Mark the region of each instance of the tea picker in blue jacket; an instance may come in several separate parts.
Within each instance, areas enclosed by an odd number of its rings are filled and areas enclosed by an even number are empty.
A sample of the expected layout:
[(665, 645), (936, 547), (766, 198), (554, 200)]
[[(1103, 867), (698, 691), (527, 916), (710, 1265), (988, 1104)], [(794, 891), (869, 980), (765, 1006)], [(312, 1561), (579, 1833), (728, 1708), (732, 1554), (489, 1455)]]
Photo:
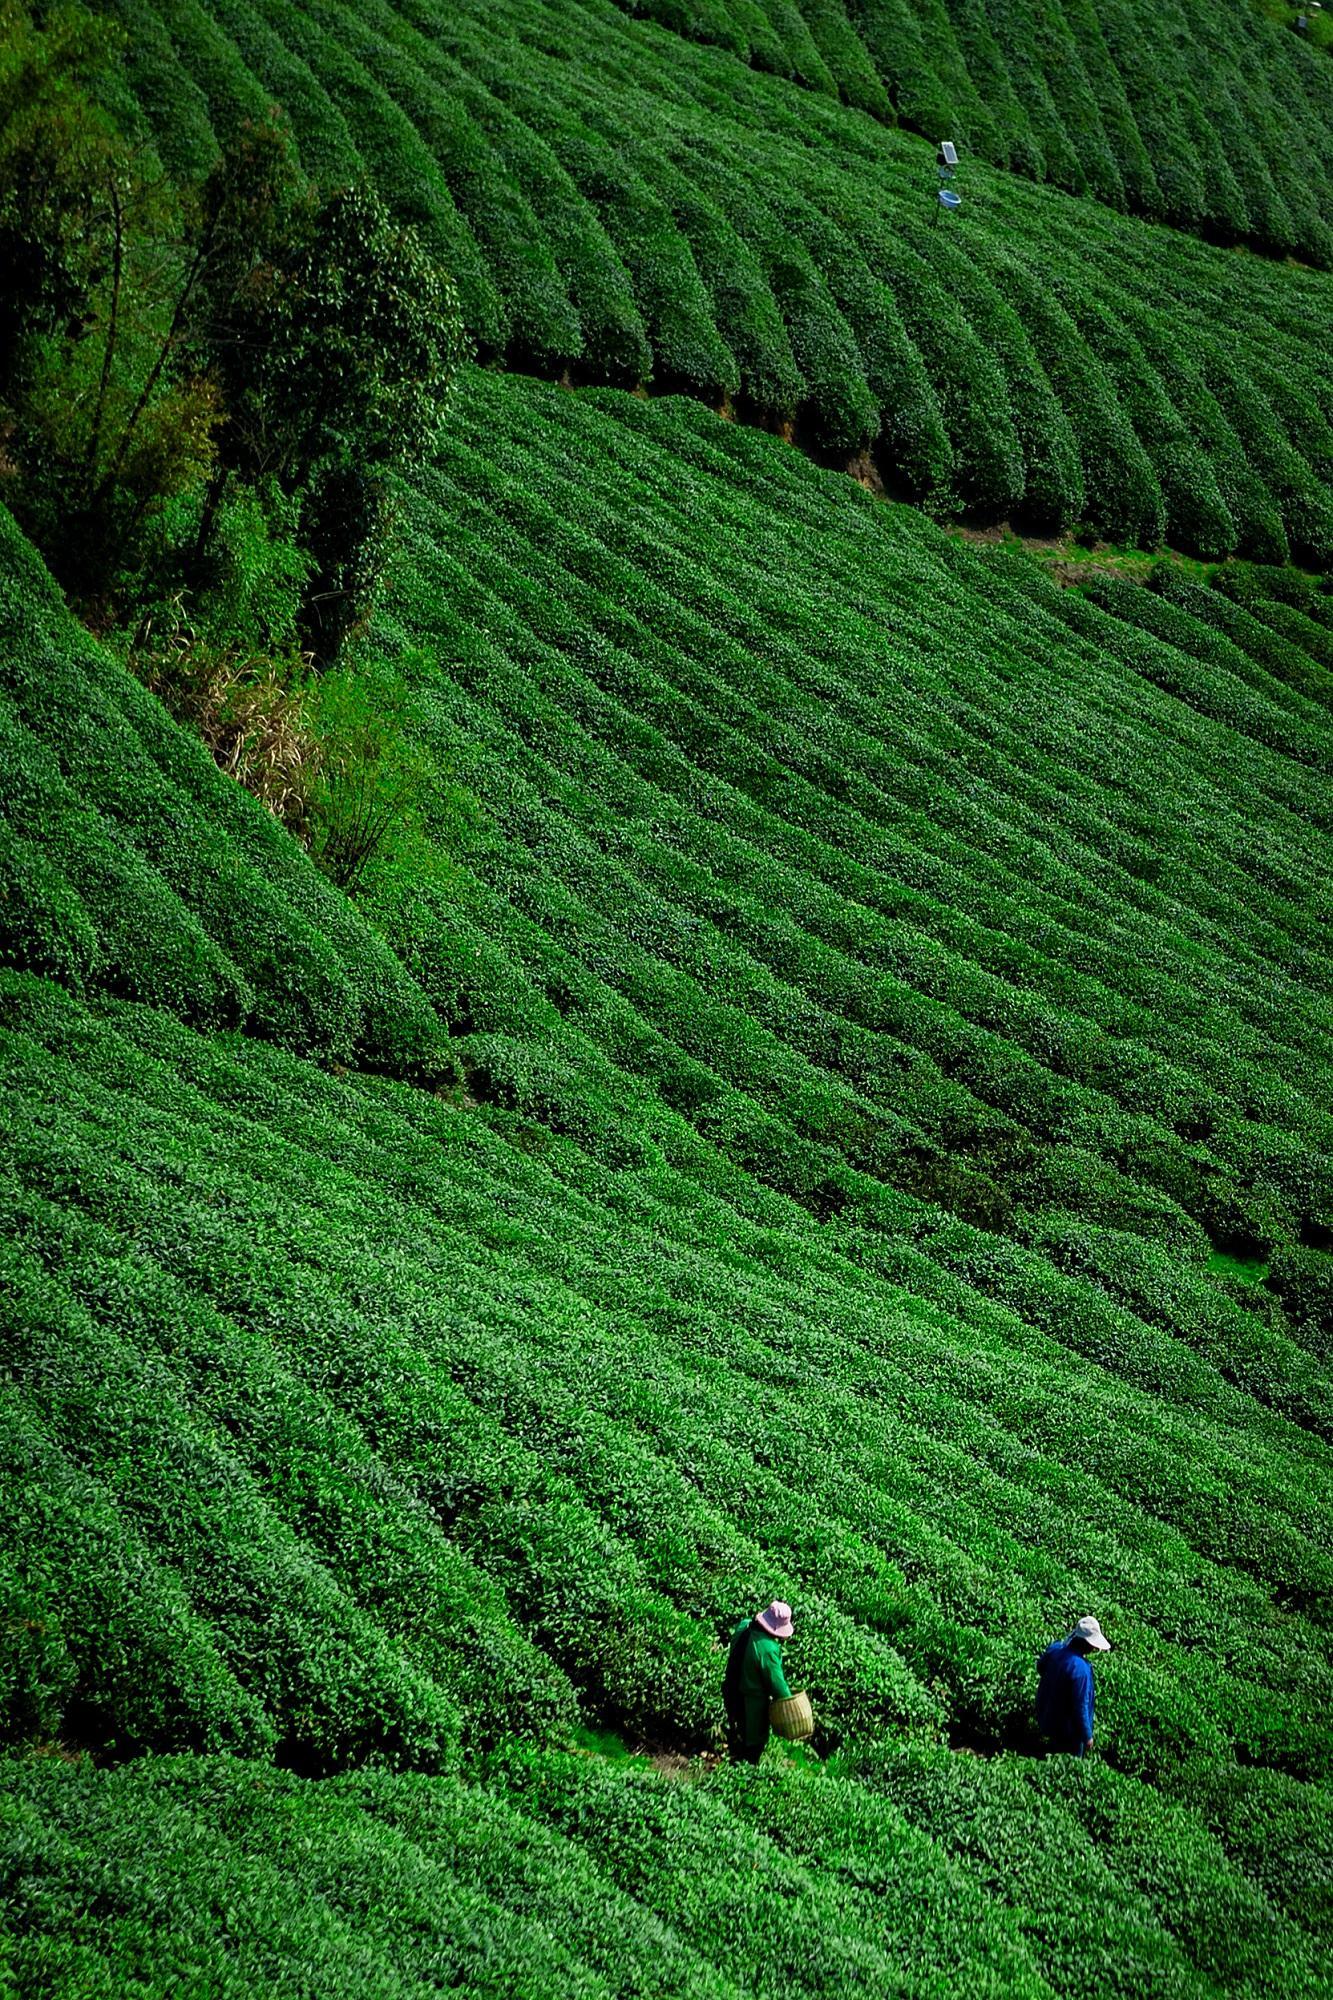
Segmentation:
[(1080, 1618), (1067, 1638), (1048, 1646), (1038, 1659), (1039, 1678), (1036, 1707), (1038, 1725), (1054, 1752), (1083, 1756), (1092, 1747), (1094, 1731), (1094, 1684), (1089, 1655), (1111, 1650), (1096, 1617), (1087, 1616)]

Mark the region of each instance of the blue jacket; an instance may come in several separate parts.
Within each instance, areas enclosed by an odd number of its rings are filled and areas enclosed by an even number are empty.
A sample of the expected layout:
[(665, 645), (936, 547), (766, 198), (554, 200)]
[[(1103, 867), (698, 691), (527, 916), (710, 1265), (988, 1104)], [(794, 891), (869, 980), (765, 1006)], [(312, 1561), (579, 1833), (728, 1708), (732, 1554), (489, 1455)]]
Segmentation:
[(1056, 1747), (1075, 1749), (1092, 1740), (1094, 1725), (1094, 1689), (1092, 1669), (1087, 1659), (1067, 1641), (1051, 1644), (1040, 1657), (1038, 1663), (1037, 1722)]

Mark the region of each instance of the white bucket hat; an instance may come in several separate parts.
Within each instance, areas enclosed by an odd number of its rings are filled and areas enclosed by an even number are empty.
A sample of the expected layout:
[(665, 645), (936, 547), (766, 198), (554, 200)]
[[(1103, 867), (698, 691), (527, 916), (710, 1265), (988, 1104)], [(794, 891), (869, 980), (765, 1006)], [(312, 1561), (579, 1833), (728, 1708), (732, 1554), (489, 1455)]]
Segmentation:
[(1078, 1620), (1069, 1636), (1069, 1642), (1080, 1641), (1091, 1650), (1100, 1652), (1111, 1651), (1110, 1643), (1103, 1633), (1098, 1620), (1091, 1616), (1085, 1616)]

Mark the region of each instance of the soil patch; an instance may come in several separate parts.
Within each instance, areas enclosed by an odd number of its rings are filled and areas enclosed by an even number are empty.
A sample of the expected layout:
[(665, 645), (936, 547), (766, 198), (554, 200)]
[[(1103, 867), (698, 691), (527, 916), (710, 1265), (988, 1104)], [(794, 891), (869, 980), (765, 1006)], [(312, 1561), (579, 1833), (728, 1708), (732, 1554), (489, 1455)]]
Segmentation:
[(872, 455), (868, 451), (848, 458), (845, 468), (848, 475), (859, 483), (876, 498), (881, 500), (888, 497), (884, 479)]
[(667, 1749), (647, 1750), (648, 1763), (661, 1775), (673, 1781), (685, 1780), (697, 1772), (707, 1774), (716, 1769), (722, 1760), (715, 1752), (692, 1758), (681, 1752)]
[(952, 525), (947, 531), (968, 542), (977, 545), (997, 545), (1009, 542), (1019, 544), (1030, 553), (1053, 556), (1068, 551), (1068, 538), (1022, 534), (1008, 520), (981, 525), (959, 523)]

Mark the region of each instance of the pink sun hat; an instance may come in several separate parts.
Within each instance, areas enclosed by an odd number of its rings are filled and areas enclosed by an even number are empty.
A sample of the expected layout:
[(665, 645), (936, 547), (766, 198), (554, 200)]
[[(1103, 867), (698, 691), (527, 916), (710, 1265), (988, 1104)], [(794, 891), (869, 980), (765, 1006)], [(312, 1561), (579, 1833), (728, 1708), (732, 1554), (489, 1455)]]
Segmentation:
[(766, 1632), (779, 1639), (791, 1638), (794, 1629), (791, 1608), (784, 1602), (775, 1600), (763, 1611), (757, 1615), (756, 1621)]

